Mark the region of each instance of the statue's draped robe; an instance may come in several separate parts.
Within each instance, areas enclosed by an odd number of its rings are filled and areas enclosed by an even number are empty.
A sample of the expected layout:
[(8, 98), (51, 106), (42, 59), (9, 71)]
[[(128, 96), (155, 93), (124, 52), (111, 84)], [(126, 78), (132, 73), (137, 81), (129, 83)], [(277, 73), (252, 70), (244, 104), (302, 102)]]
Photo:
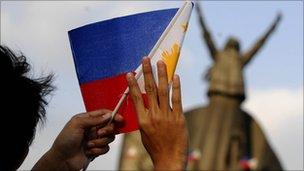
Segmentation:
[(261, 129), (249, 114), (240, 109), (240, 101), (232, 97), (224, 97), (221, 95), (215, 95), (210, 98), (210, 102), (208, 106), (200, 108), (197, 108), (186, 113), (186, 116), (190, 138), (190, 155), (194, 152), (198, 152), (199, 156), (188, 161), (188, 170), (243, 170), (240, 164), (241, 159), (247, 159), (249, 161), (255, 161), (256, 165), (251, 170), (282, 170), (279, 162), (269, 145), (266, 138)]

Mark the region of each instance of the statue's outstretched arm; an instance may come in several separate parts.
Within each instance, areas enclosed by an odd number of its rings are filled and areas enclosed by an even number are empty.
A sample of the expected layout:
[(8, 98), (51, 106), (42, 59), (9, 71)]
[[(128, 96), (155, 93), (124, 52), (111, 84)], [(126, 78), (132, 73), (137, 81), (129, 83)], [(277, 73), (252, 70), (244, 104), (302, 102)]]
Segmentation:
[(258, 40), (250, 50), (245, 53), (241, 59), (242, 59), (243, 65), (246, 65), (259, 50), (264, 44), (266, 41), (276, 28), (281, 19), (282, 15), (279, 12), (275, 20), (266, 33), (259, 39)]
[(203, 32), (204, 39), (207, 45), (210, 52), (212, 58), (214, 59), (216, 54), (217, 50), (215, 46), (214, 42), (209, 31), (206, 26), (205, 22), (204, 21), (203, 15), (201, 11), (201, 9), (198, 3), (196, 3), (196, 10), (199, 17), (199, 21), (202, 29), (202, 34)]

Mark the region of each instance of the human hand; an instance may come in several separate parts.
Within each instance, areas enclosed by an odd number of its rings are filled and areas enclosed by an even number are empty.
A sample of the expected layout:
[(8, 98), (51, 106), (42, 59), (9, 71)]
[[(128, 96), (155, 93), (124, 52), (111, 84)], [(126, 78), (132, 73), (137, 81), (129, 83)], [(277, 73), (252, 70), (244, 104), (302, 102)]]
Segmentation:
[[(53, 145), (49, 151), (40, 159), (33, 169), (34, 170), (46, 169), (53, 170), (78, 170), (82, 169), (90, 158), (94, 158), (100, 155), (104, 154), (110, 150), (108, 144), (112, 142), (115, 138), (114, 127), (114, 123), (108, 124), (111, 117), (111, 111), (105, 109), (101, 109), (96, 111), (75, 115), (65, 126), (56, 139)], [(122, 122), (122, 117), (118, 114), (114, 117), (114, 121), (118, 122)]]
[(166, 67), (165, 63), (162, 61), (157, 62), (158, 72), (158, 79), (159, 83), (157, 87), (152, 74), (152, 69), (149, 58), (144, 58), (142, 62), (143, 74), (144, 74), (145, 88), (149, 103), (149, 109), (145, 108), (143, 100), (137, 81), (132, 73), (127, 73), (127, 78), (130, 91), (137, 113), (139, 122), (142, 141), (145, 148), (150, 155), (156, 170), (182, 170), (185, 168), (186, 162), (188, 142), (188, 135), (185, 120), (183, 113), (181, 101), (181, 93), (179, 76), (175, 75), (173, 79), (172, 92), (172, 96), (171, 100), (172, 104), (172, 108), (170, 107), (169, 100), (169, 88)]

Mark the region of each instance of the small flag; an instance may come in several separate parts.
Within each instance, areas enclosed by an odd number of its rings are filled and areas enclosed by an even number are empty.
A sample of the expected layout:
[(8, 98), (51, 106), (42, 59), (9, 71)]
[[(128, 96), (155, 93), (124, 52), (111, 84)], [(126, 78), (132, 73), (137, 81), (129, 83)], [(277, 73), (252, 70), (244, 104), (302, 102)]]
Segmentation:
[[(113, 110), (121, 98), (127, 87), (127, 82), (125, 78), (126, 73), (131, 72), (137, 73), (138, 77), (138, 82), (143, 94), (145, 93), (143, 86), (143, 78), (140, 74), (141, 70), (140, 66), (142, 57), (149, 56), (153, 67), (158, 60), (162, 60), (166, 63), (168, 72), (169, 80), (171, 80), (175, 70), (179, 56), (181, 47), (194, 3), (186, 2), (180, 9), (169, 9), (142, 13), (108, 20), (91, 24), (74, 29), (68, 32), (76, 70), (84, 103), (87, 111), (91, 111), (103, 108)], [(126, 100), (124, 100), (118, 111), (125, 118), (125, 123), (117, 132), (130, 132), (138, 129), (137, 117), (133, 105), (131, 98), (127, 96)]]
[(188, 155), (188, 162), (190, 162), (199, 161), (201, 158), (201, 153), (199, 149), (193, 149), (195, 150), (190, 150), (189, 154)]
[(246, 156), (244, 157), (239, 161), (239, 166), (240, 164), (241, 169), (245, 171), (256, 170), (256, 169), (258, 165), (258, 160), (257, 162), (256, 158), (250, 158)]

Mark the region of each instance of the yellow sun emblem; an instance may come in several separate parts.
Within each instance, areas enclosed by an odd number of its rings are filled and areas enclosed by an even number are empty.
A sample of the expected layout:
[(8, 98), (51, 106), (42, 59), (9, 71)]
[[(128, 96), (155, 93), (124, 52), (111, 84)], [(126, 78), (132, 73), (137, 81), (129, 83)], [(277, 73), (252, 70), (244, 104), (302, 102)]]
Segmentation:
[(167, 67), (167, 72), (169, 82), (170, 81), (172, 80), (174, 72), (176, 68), (176, 67), (180, 52), (180, 46), (176, 43), (174, 43), (171, 49), (171, 52), (169, 52), (166, 50), (162, 52), (162, 59), (165, 63)]

